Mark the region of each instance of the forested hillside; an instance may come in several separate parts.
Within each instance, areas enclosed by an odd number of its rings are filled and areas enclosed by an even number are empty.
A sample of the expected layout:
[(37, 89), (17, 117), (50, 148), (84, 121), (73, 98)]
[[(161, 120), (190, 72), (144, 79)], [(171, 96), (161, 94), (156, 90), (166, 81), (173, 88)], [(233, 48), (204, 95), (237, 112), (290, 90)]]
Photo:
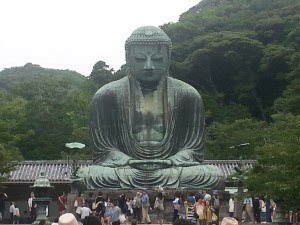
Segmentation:
[(28, 63), (21, 67), (17, 67), (9, 68), (0, 71), (0, 90), (7, 90), (16, 85), (24, 82), (28, 82), (36, 79), (43, 78), (56, 78), (69, 80), (70, 84), (75, 87), (80, 87), (86, 79), (84, 76), (74, 71), (67, 70), (49, 69), (43, 68), (36, 64)]
[(258, 162), (253, 171), (248, 174), (247, 184), (249, 189), (257, 194), (270, 195), (283, 207), (299, 210), (300, 192), (300, 168), (299, 164), (300, 154), (299, 134), (300, 128), (300, 13), (300, 1), (294, 0), (202, 0), (199, 4), (182, 14), (178, 23), (161, 26), (173, 41), (173, 57), (171, 65), (171, 75), (187, 82), (196, 87), (203, 96), (207, 117), (206, 158), (213, 159), (219, 159), (256, 158)]
[(300, 56), (299, 52), (300, 42), (300, 2), (295, 0), (203, 0), (197, 5), (181, 15), (178, 23), (165, 24), (161, 26), (173, 41), (173, 55), (171, 67), (171, 75), (191, 84), (201, 92), (205, 102), (207, 117), (207, 158), (220, 158), (224, 159), (232, 157), (230, 147), (244, 143), (250, 143), (248, 147), (236, 148), (236, 157), (241, 154), (247, 157), (256, 158), (257, 153), (255, 148), (264, 144), (270, 138), (266, 132), (270, 123), (274, 122), (272, 115), (279, 112), (284, 113), (298, 114), (300, 106), (299, 93)]
[(88, 134), (87, 125), (88, 127), (89, 98), (84, 90), (88, 79), (75, 71), (51, 69), (46, 69), (28, 62), (25, 66), (5, 69), (0, 72), (0, 103), (1, 107), (0, 112), (0, 146), (10, 151), (14, 150), (15, 160), (20, 156), (26, 159), (58, 159), (62, 157), (61, 152), (66, 149), (64, 146), (67, 141), (79, 141), (88, 142), (87, 138)]

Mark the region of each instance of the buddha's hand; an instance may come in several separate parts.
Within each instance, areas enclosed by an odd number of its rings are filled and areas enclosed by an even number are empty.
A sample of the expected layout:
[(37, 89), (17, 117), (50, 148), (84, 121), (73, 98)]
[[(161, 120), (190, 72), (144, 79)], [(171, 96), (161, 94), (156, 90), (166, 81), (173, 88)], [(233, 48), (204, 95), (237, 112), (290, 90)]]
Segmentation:
[(171, 160), (165, 159), (167, 160), (159, 160), (153, 159), (155, 160), (129, 160), (129, 165), (134, 168), (139, 169), (145, 170), (162, 169), (171, 167), (173, 165)]
[(112, 151), (114, 152), (111, 152), (108, 158), (108, 159), (101, 163), (101, 166), (107, 167), (111, 167), (116, 168), (114, 167), (128, 166), (128, 163), (131, 158), (124, 154), (116, 151)]

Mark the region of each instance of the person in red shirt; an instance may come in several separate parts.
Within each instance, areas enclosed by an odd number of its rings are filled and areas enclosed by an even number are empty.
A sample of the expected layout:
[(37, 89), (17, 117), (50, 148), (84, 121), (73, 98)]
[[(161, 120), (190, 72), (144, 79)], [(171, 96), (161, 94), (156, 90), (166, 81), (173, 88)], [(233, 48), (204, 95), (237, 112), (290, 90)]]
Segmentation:
[(67, 201), (66, 194), (63, 192), (61, 196), (59, 196), (57, 201), (58, 205), (59, 215), (65, 214), (66, 212), (67, 205)]

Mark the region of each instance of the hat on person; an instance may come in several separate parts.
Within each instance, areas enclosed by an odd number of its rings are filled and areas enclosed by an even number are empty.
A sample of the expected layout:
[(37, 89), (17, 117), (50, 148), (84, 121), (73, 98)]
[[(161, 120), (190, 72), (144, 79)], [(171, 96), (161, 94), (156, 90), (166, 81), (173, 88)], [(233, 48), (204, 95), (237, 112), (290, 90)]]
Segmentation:
[(238, 225), (238, 221), (234, 218), (230, 217), (224, 217), (222, 220), (221, 225)]
[(78, 222), (75, 217), (72, 213), (66, 213), (62, 215), (59, 218), (58, 225), (78, 225)]
[(141, 192), (137, 192), (136, 195), (137, 197), (141, 197), (142, 195), (142, 193)]

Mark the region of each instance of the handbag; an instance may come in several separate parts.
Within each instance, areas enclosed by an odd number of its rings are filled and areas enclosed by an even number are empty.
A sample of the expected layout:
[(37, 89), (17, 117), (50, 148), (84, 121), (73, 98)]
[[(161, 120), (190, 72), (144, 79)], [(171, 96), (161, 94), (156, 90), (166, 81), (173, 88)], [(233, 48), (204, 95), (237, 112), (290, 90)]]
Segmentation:
[(218, 220), (218, 216), (214, 213), (212, 215), (212, 221), (215, 222)]

